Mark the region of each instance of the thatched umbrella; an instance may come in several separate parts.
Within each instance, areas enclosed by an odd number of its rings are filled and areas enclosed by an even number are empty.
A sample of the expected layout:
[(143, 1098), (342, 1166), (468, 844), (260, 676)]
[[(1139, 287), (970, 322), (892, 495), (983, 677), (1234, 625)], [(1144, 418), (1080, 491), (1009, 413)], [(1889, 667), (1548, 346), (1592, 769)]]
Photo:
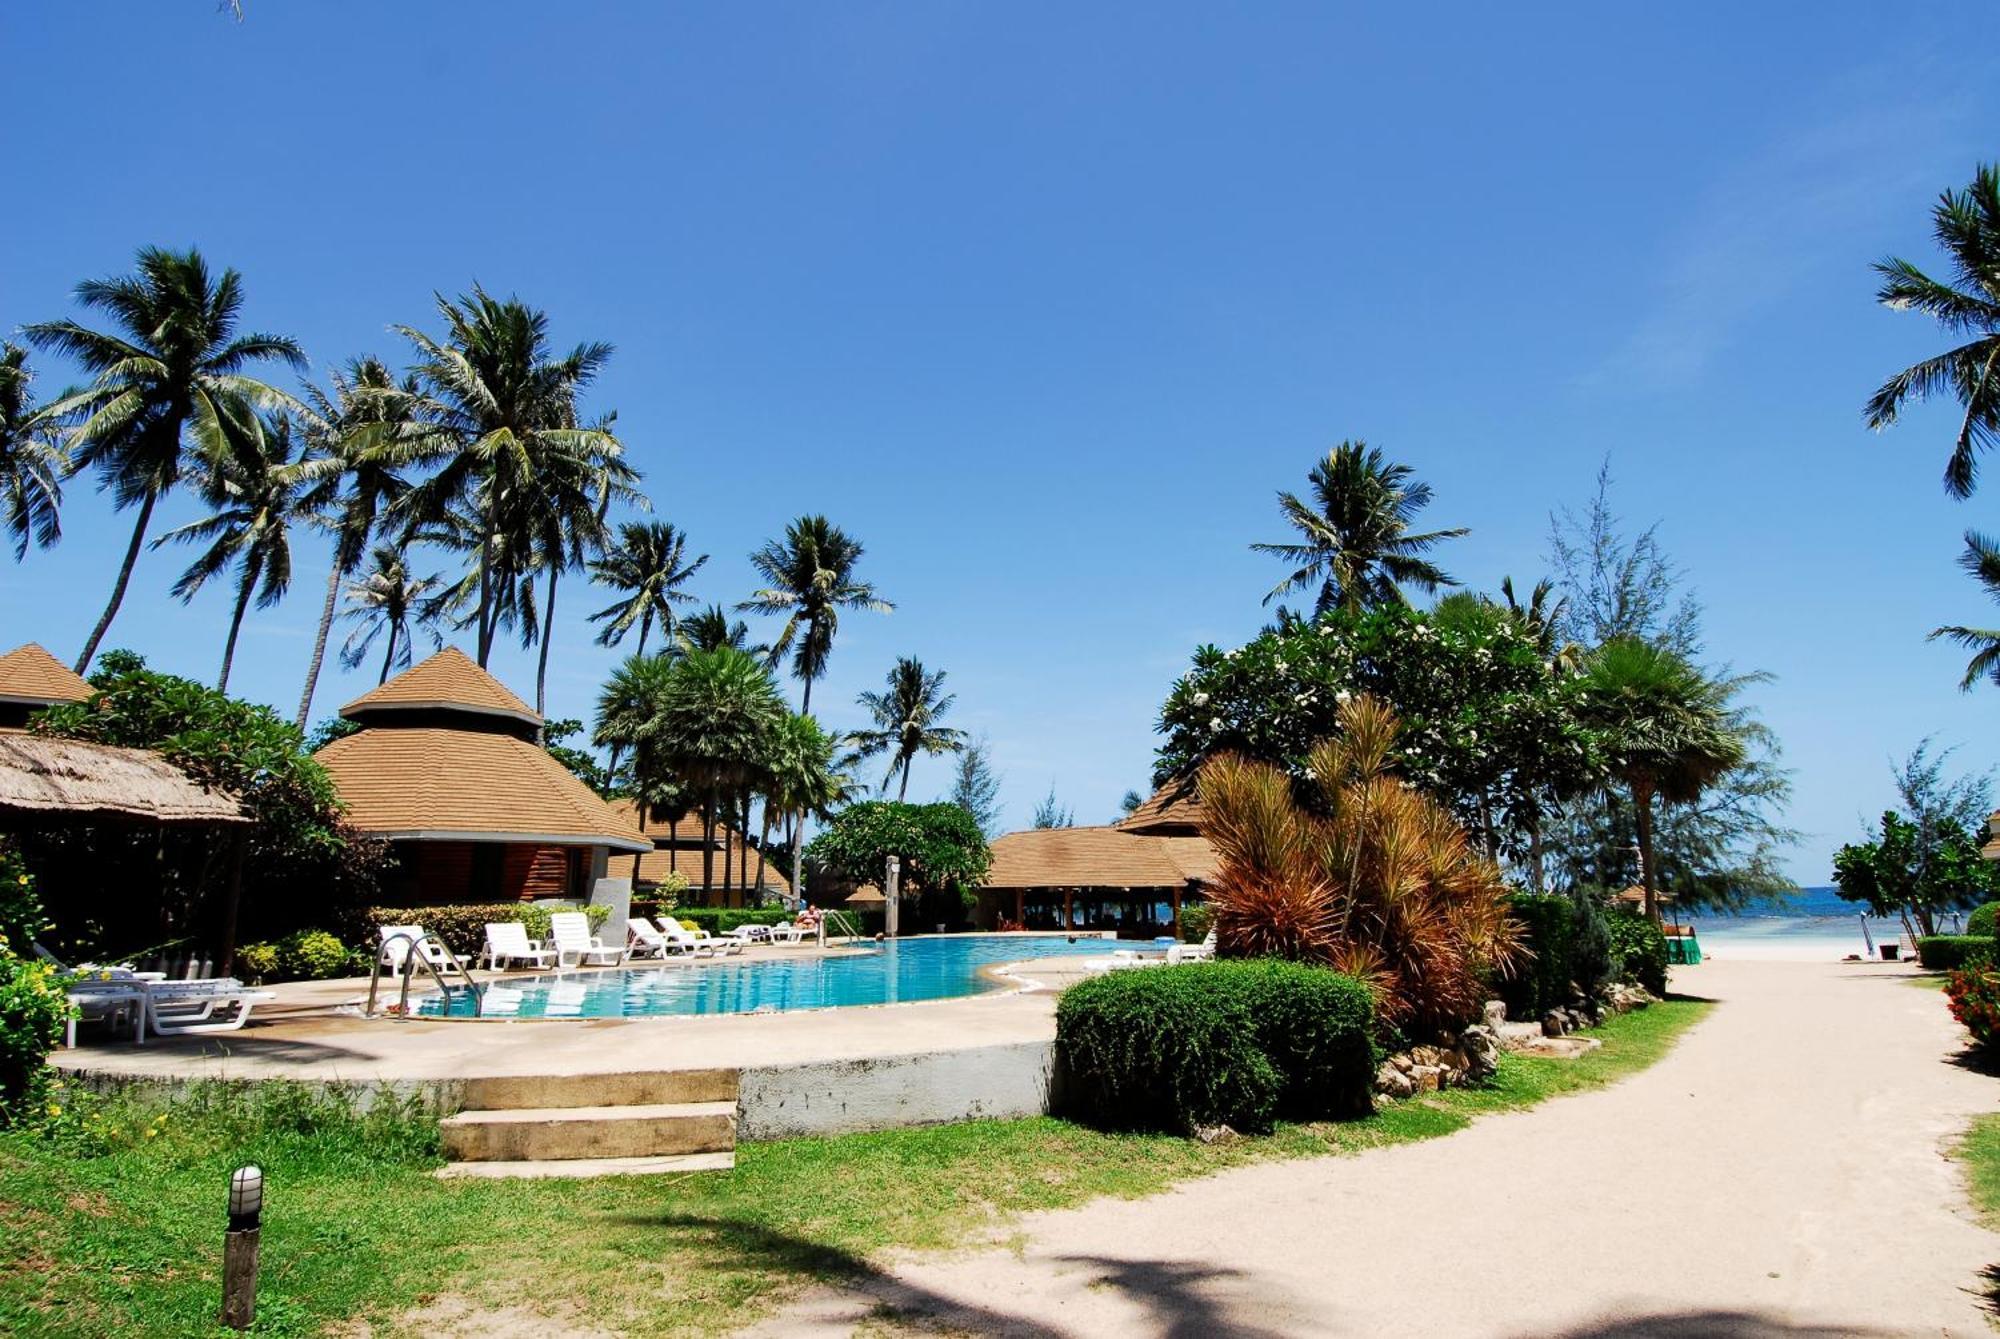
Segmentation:
[(886, 897), (875, 884), (864, 884), (844, 900), (847, 905), (859, 907), (864, 906), (878, 906), (886, 904)]

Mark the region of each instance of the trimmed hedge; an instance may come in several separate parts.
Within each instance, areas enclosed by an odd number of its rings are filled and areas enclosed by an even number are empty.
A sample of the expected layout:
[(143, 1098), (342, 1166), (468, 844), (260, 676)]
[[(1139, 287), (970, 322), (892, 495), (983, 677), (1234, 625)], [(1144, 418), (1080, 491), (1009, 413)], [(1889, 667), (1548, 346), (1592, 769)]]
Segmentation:
[(1973, 910), (1968, 917), (1965, 926), (1965, 935), (1993, 938), (2000, 932), (2000, 923), (1996, 923), (1996, 917), (2000, 917), (2000, 902), (1989, 902)]
[[(547, 937), (549, 908), (518, 900), (494, 904), (455, 904), (404, 908), (373, 907), (360, 910), (358, 917), (341, 926), (341, 938), (371, 959), (377, 944), (377, 931), (383, 925), (421, 925), (425, 931), (440, 938), (456, 955), (469, 960), (484, 948), (484, 925), (489, 922), (522, 921), (531, 939)], [(610, 908), (603, 905), (566, 904), (553, 909), (580, 909), (590, 918), (591, 931), (596, 934), (608, 920)]]
[(1507, 1004), (1509, 1018), (1537, 1019), (1549, 1010), (1568, 1005), (1573, 994), (1571, 955), (1574, 911), (1568, 897), (1521, 892), (1507, 898), (1508, 911), (1524, 926), (1524, 940), (1533, 957), (1498, 984), (1500, 996)]
[(1634, 982), (1656, 995), (1665, 995), (1668, 967), (1666, 938), (1660, 927), (1642, 914), (1615, 910), (1604, 919), (1610, 936), (1613, 971), (1621, 977)]
[(1065, 992), (1056, 1011), (1063, 1108), (1075, 1118), (1111, 1129), (1163, 1129), (1184, 1132), (1222, 1123), (1244, 1132), (1267, 1132), (1278, 1115), (1307, 1120), (1369, 1113), (1376, 1058), (1371, 1040), (1374, 995), (1362, 982), (1328, 969), (1272, 960), (1257, 960), (1114, 971), (1082, 982)]
[(1971, 935), (1936, 935), (1919, 937), (1915, 944), (1920, 965), (1930, 970), (1956, 970), (1981, 960), (1992, 960), (1996, 942), (1991, 936)]
[(791, 920), (790, 913), (776, 909), (687, 908), (682, 907), (663, 913), (692, 928), (700, 928), (717, 935), (725, 934), (742, 925), (774, 925)]

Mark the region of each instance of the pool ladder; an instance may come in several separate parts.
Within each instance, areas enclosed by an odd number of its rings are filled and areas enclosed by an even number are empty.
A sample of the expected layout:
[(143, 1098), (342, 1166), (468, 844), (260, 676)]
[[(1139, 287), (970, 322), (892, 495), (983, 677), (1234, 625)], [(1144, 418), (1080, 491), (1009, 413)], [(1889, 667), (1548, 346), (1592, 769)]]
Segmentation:
[(409, 1017), (409, 985), (416, 972), (413, 963), (421, 964), (435, 982), (448, 1015), (454, 988), (431, 959), (422, 952), (423, 944), (434, 943), (463, 980), (477, 1016), (483, 1011), (483, 992), (463, 963), (438, 936), (431, 934), (418, 936), (400, 932), (384, 938), (376, 954), (364, 1015), (376, 1016), (379, 981), (390, 946), (401, 940), (410, 945), (404, 956), (400, 994), (396, 1009), (400, 1016)]
[(863, 937), (857, 924), (850, 919), (845, 912), (837, 910), (828, 910), (824, 915), (822, 922), (823, 935), (827, 938), (833, 937), (831, 933), (837, 926), (850, 945)]

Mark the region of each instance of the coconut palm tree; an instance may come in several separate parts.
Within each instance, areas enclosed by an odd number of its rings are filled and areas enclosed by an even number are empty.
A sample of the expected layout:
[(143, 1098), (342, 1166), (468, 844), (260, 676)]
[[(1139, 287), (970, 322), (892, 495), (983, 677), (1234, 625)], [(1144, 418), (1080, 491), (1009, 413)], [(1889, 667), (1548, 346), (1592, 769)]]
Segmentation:
[(314, 512), (308, 497), (308, 442), (285, 413), (273, 413), (261, 421), (256, 442), (249, 452), (234, 452), (209, 462), (201, 493), (212, 510), (206, 518), (174, 529), (153, 542), (154, 549), (170, 543), (204, 543), (208, 545), (172, 587), (172, 593), (187, 604), (209, 580), (235, 568), (236, 590), (216, 690), (226, 692), (241, 627), (253, 596), (259, 609), (273, 608), (288, 592), (292, 570), (292, 526), (306, 522)]
[(887, 752), (891, 761), (880, 787), (884, 791), (900, 769), (899, 802), (906, 799), (912, 761), (920, 753), (935, 755), (958, 752), (965, 747), (965, 731), (936, 724), (955, 703), (955, 695), (943, 692), (946, 671), (927, 672), (919, 660), (900, 657), (886, 678), (886, 691), (861, 693), (856, 701), (871, 714), (875, 728), (857, 732), (853, 737), (856, 758), (865, 759)]
[(667, 521), (628, 522), (620, 526), (616, 540), (590, 566), (592, 580), (620, 592), (623, 598), (590, 616), (589, 621), (606, 623), (597, 638), (598, 645), (618, 646), (636, 623), (639, 631), (636, 653), (643, 656), (652, 624), (657, 620), (667, 638), (672, 639), (678, 619), (674, 605), (693, 602), (695, 597), (680, 587), (708, 562), (707, 554), (686, 558), (687, 536)]
[(1636, 637), (1613, 637), (1592, 655), (1583, 673), (1580, 714), (1595, 732), (1609, 773), (1628, 791), (1633, 804), (1646, 915), (1658, 920), (1654, 851), (1654, 804), (1690, 804), (1749, 758), (1747, 733), (1731, 699), (1742, 686), (1762, 676), (1711, 678), (1675, 652)]
[[(810, 819), (823, 819), (850, 797), (851, 781), (835, 764), (838, 740), (822, 728), (814, 717), (788, 712), (780, 723), (773, 741), (767, 778), (766, 813), (776, 810), (788, 833), (794, 896), (798, 901), (805, 897), (805, 879), (801, 858), (804, 824)], [(760, 845), (759, 887), (763, 876)]]
[(330, 392), (308, 385), (304, 395), (309, 411), (301, 423), (317, 457), (311, 467), (316, 475), (312, 501), (332, 541), (332, 563), (296, 722), (302, 730), (308, 721), (342, 585), (359, 569), (382, 521), (407, 494), (408, 485), (381, 449), (398, 436), (409, 436), (421, 429), (416, 414), (419, 390), (413, 377), (398, 381), (383, 362), (361, 357), (332, 375)]
[(344, 641), (339, 657), (344, 667), (354, 669), (367, 657), (376, 637), (386, 631), (388, 639), (377, 684), (385, 682), (392, 669), (411, 665), (413, 633), (417, 628), (428, 632), (434, 645), (443, 644), (435, 629), (435, 597), (444, 584), (435, 574), (419, 578), (411, 573), (406, 551), (387, 544), (374, 547), (370, 572), (344, 587), (348, 607), (342, 618), (360, 624)]
[(1250, 547), (1293, 564), (1296, 569), (1265, 596), (1265, 604), (1284, 594), (1317, 586), (1316, 614), (1338, 607), (1353, 611), (1384, 603), (1406, 603), (1405, 584), (1428, 592), (1457, 583), (1424, 556), (1441, 542), (1470, 533), (1463, 528), (1412, 534), (1409, 526), (1433, 498), (1430, 486), (1415, 480), (1409, 466), (1387, 462), (1381, 450), (1357, 441), (1343, 441), (1310, 471), (1311, 505), (1289, 491), (1278, 494), (1282, 514), (1304, 539), (1302, 543), (1257, 543)]
[[(1973, 652), (1959, 687), (1968, 692), (1983, 678), (2000, 685), (2000, 630), (1952, 625), (1934, 629), (1926, 639), (1946, 638)], [(1967, 531), (1964, 537), (1966, 547), (1959, 559), (1960, 565), (1983, 587), (1990, 598), (2000, 602), (2000, 542), (1978, 531)]]
[(748, 624), (741, 620), (732, 620), (720, 604), (711, 604), (699, 612), (679, 620), (675, 635), (675, 654), (728, 647), (756, 656), (769, 656), (770, 647), (752, 643)]
[[(421, 409), (430, 430), (385, 446), (390, 464), (437, 462), (438, 472), (412, 491), (408, 512), (415, 523), (433, 520), (455, 507), (464, 507), (476, 520), (476, 644), (478, 664), (487, 665), (506, 599), (503, 545), (513, 510), (555, 458), (605, 459), (623, 451), (616, 437), (601, 427), (577, 427), (577, 399), (613, 353), (610, 344), (585, 342), (560, 358), (550, 355), (546, 315), (514, 299), (498, 300), (477, 286), (459, 299), (435, 298), (447, 331), (441, 340), (408, 326), (397, 327), (418, 351), (415, 373), (425, 392)], [(517, 576), (530, 565), (523, 560), (512, 569)]]
[(26, 364), (26, 350), (11, 343), (0, 343), (0, 529), (13, 536), (16, 560), (23, 560), (30, 543), (46, 550), (60, 540), (61, 479), (69, 464), (57, 440), (54, 420), (32, 400), (31, 388), (33, 376)]
[(79, 283), (74, 294), (81, 307), (107, 312), (120, 333), (101, 333), (69, 320), (30, 325), (24, 330), (33, 343), (77, 361), (94, 380), (47, 407), (51, 416), (77, 418), (69, 443), (74, 469), (95, 468), (119, 509), (136, 506), (139, 512), (108, 603), (75, 662), (78, 673), (85, 671), (119, 610), (157, 502), (178, 484), (186, 467), (188, 445), (209, 461), (255, 449), (257, 409), (298, 409), (293, 398), (245, 373), (254, 363), (274, 359), (302, 372), (307, 360), (294, 340), (266, 333), (235, 334), (243, 298), (241, 276), (231, 268), (214, 278), (199, 251), (140, 250), (137, 274)]
[(825, 674), (842, 609), (892, 612), (894, 605), (877, 596), (872, 585), (857, 580), (854, 571), (863, 553), (862, 545), (831, 524), (823, 515), (800, 517), (788, 526), (783, 540), (770, 541), (751, 555), (751, 563), (768, 584), (738, 606), (739, 611), (754, 611), (786, 616), (786, 623), (770, 649), (773, 664), (790, 652), (793, 676), (804, 682), (800, 712), (809, 714), (812, 683)]
[(1949, 277), (1937, 280), (1910, 261), (1891, 257), (1873, 267), (1883, 278), (1877, 301), (1896, 310), (1914, 310), (1932, 317), (1959, 344), (1907, 368), (1886, 382), (1869, 400), (1865, 409), (1867, 425), (1879, 430), (1894, 423), (1907, 403), (1949, 394), (1962, 409), (1958, 434), (1943, 477), (1949, 495), (1968, 498), (1977, 484), (1976, 454), (2000, 439), (2000, 168), (1981, 164), (1966, 191), (1945, 191), (1932, 211), (1934, 239), (1948, 260)]

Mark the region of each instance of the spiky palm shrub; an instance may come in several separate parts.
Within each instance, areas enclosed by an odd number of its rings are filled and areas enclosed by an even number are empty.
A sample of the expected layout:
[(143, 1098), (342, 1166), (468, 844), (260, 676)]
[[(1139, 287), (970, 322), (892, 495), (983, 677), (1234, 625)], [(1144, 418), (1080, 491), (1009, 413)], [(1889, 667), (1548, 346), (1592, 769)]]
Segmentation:
[(1227, 756), (1212, 760), (1202, 771), (1198, 786), (1220, 865), (1209, 899), (1223, 956), (1277, 956), (1330, 964), (1375, 985), (1382, 1021), (1417, 1034), (1434, 1035), (1475, 1016), (1484, 995), (1483, 971), (1512, 969), (1521, 951), (1519, 929), (1505, 913), (1505, 886), (1497, 866), (1476, 851), (1448, 811), (1392, 773), (1392, 750), (1399, 723), (1388, 706), (1364, 695), (1342, 706), (1340, 734), (1317, 745), (1309, 759), (1311, 806), (1298, 803), (1291, 778), (1275, 767)]

